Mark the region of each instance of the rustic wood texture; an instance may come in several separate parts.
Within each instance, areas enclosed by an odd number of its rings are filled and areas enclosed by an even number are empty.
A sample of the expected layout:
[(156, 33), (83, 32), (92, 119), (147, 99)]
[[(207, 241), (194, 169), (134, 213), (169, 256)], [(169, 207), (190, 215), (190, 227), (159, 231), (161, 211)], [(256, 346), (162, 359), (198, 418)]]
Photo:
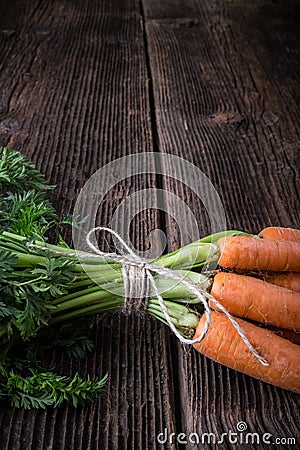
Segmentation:
[[(299, 227), (299, 143), (300, 129), (298, 119), (297, 88), (299, 84), (299, 57), (297, 53), (299, 33), (296, 24), (299, 7), (295, 2), (200, 2), (185, 2), (185, 7), (180, 9), (182, 2), (145, 2), (147, 40), (152, 79), (158, 147), (162, 151), (184, 157), (202, 170), (214, 184), (225, 207), (228, 227), (257, 232), (267, 225), (276, 224), (286, 226)], [(247, 423), (249, 432), (269, 432), (273, 434), (299, 436), (299, 429), (294, 418), (299, 416), (299, 397), (292, 393), (284, 392), (215, 364), (178, 346), (179, 361), (178, 374), (180, 393), (181, 428), (186, 434), (212, 432), (220, 436), (222, 430), (235, 430), (240, 419)], [(200, 198), (169, 176), (163, 179), (164, 188), (186, 200), (197, 218), (200, 228), (206, 235), (211, 229)], [(180, 246), (180, 235), (175, 232), (174, 221), (169, 215), (165, 221), (170, 248)], [(174, 174), (174, 167), (170, 164), (165, 169), (166, 173)], [(231, 448), (226, 440), (219, 448)], [(194, 444), (188, 444), (185, 448), (194, 448)], [(246, 444), (235, 444), (240, 449)], [(180, 214), (179, 208), (174, 217)]]
[[(299, 31), (297, 25), (300, 3), (293, 1), (198, 0), (154, 1), (73, 1), (3, 0), (0, 4), (0, 143), (26, 153), (58, 188), (50, 195), (61, 213), (70, 213), (82, 186), (99, 167), (122, 156), (140, 152), (163, 152), (180, 156), (193, 163), (209, 177), (220, 196), (226, 212), (227, 226), (255, 232), (270, 224), (300, 227), (299, 208), (299, 81)], [(249, 431), (299, 439), (299, 396), (264, 384), (213, 363), (179, 344), (162, 325), (148, 318), (114, 315), (99, 320), (91, 332), (97, 351), (79, 363), (57, 354), (48, 355), (55, 367), (65, 374), (78, 372), (100, 376), (108, 370), (110, 377), (106, 394), (98, 402), (75, 409), (68, 407), (31, 412), (0, 406), (0, 448), (5, 450), (26, 449), (129, 449), (182, 448), (175, 444), (159, 445), (155, 436), (167, 427), (168, 433), (214, 433), (218, 436), (231, 430), (235, 432), (238, 421), (246, 421)], [(198, 222), (200, 235), (210, 232), (209, 218), (200, 199), (185, 185), (171, 177), (146, 174), (124, 180), (106, 196), (98, 215), (99, 223), (109, 224), (118, 205), (138, 189), (158, 188), (170, 191), (186, 202)], [(132, 243), (140, 250), (148, 249), (150, 231), (159, 227), (166, 233), (169, 251), (182, 243), (176, 221), (182, 214), (178, 208), (171, 212), (171, 199), (165, 191), (165, 213), (155, 210), (156, 199), (153, 193), (153, 209), (141, 212), (134, 220), (131, 232)], [(223, 444), (205, 444), (198, 448), (232, 448), (226, 439)], [(162, 158), (162, 171), (175, 175), (175, 168)], [(235, 444), (236, 448), (270, 448), (262, 444), (250, 446)], [(142, 209), (138, 199), (133, 208)], [(185, 448), (197, 448), (190, 443)]]
[[(33, 2), (0, 2), (1, 94), (0, 144), (20, 150), (29, 156), (46, 175), (49, 182), (58, 186), (51, 197), (62, 214), (71, 212), (81, 187), (96, 170), (108, 162), (127, 154), (153, 151), (152, 132), (143, 31), (141, 27), (138, 2), (121, 2), (117, 8), (112, 2)], [(108, 372), (110, 376), (106, 394), (100, 401), (77, 409), (67, 407), (43, 412), (24, 412), (1, 406), (0, 421), (0, 449), (39, 449), (156, 448), (156, 433), (166, 427), (173, 431), (175, 427), (175, 409), (173, 405), (173, 371), (170, 359), (169, 332), (163, 325), (147, 318), (128, 318), (116, 316), (112, 322), (102, 321), (92, 335), (97, 351), (84, 361), (77, 363), (64, 357), (54, 357), (55, 368), (65, 374), (90, 373), (94, 378)], [(99, 224), (108, 225), (118, 204), (133, 191), (156, 186), (156, 178), (150, 174), (123, 181), (107, 194), (98, 214)], [(142, 213), (135, 219), (131, 238), (138, 249), (147, 248), (147, 237), (152, 229), (160, 228), (160, 213), (156, 211), (154, 202), (154, 209)], [(134, 205), (140, 211), (142, 206)]]

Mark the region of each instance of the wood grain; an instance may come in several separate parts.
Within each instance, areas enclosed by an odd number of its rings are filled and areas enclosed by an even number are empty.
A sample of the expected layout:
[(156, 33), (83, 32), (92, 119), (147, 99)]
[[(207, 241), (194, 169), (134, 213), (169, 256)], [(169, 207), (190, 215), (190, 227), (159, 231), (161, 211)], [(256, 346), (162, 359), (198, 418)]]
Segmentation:
[[(152, 77), (157, 135), (157, 144), (161, 151), (180, 156), (193, 163), (209, 177), (220, 196), (226, 212), (227, 227), (256, 232), (270, 224), (299, 227), (299, 134), (297, 92), (299, 92), (299, 30), (295, 29), (299, 2), (250, 2), (194, 2), (144, 2), (148, 50)], [(229, 430), (236, 431), (236, 425), (241, 419), (247, 423), (249, 432), (270, 433), (274, 435), (299, 436), (299, 428), (293, 418), (298, 417), (299, 397), (264, 384), (217, 365), (184, 349), (174, 341), (173, 352), (178, 354), (178, 376), (181, 395), (177, 406), (181, 413), (181, 428), (184, 433), (215, 433), (216, 437)], [(208, 234), (211, 226), (200, 199), (184, 185), (170, 176), (163, 179), (163, 186), (187, 202), (199, 224), (199, 231)], [(174, 226), (174, 221), (168, 214), (165, 219), (169, 248), (180, 246), (180, 233)], [(206, 443), (203, 448), (231, 448), (226, 438), (223, 444), (211, 446)], [(167, 162), (165, 173), (174, 174), (177, 169), (172, 162)], [(181, 211), (179, 207), (174, 215), (180, 216)], [(185, 448), (195, 448), (190, 442)], [(187, 181), (189, 176), (187, 171), (184, 176)]]
[[(175, 154), (196, 165), (209, 177), (221, 198), (226, 212), (227, 226), (255, 232), (270, 224), (299, 227), (299, 94), (299, 32), (297, 24), (300, 2), (284, 1), (202, 0), (148, 1), (127, 0), (123, 1), (3, 0), (0, 4), (0, 143), (19, 150), (28, 155), (58, 188), (50, 196), (61, 214), (72, 212), (77, 196), (87, 180), (99, 167), (124, 155), (153, 151)], [(57, 353), (48, 354), (50, 363), (63, 374), (88, 373), (95, 377), (109, 371), (110, 377), (106, 394), (98, 402), (75, 409), (71, 407), (31, 412), (0, 406), (0, 450), (97, 449), (117, 449), (196, 448), (192, 445), (158, 444), (156, 435), (166, 428), (168, 433), (215, 433), (217, 437), (231, 430), (235, 433), (237, 421), (246, 421), (249, 432), (270, 433), (275, 437), (299, 437), (299, 397), (272, 387), (222, 367), (179, 345), (170, 332), (153, 319), (116, 315), (100, 318), (90, 332), (97, 349), (85, 360), (77, 362)], [(165, 190), (163, 212), (155, 210), (158, 200), (152, 191), (153, 208), (143, 212), (143, 199), (137, 199), (131, 208), (141, 211), (133, 220), (130, 235), (133, 245), (140, 250), (148, 249), (150, 231), (159, 227), (167, 234), (169, 251), (181, 245), (181, 231), (175, 219), (186, 220), (179, 207), (172, 212), (168, 189), (186, 203), (199, 224), (199, 234), (210, 232), (210, 221), (201, 199), (185, 185), (174, 180), (175, 166), (153, 158), (151, 169), (161, 168), (165, 175), (146, 174), (123, 180), (108, 193), (100, 207), (97, 218), (99, 224), (108, 225), (121, 202), (140, 189), (159, 188)], [(204, 443), (200, 448), (231, 448), (229, 442), (217, 445)], [(188, 179), (189, 173), (182, 167), (182, 176)]]
[[(58, 187), (50, 196), (61, 214), (71, 213), (77, 197), (83, 185), (96, 170), (105, 164), (124, 155), (152, 150), (152, 131), (144, 43), (140, 19), (138, 2), (119, 2), (117, 6), (110, 2), (27, 1), (23, 2), (1, 2), (0, 9), (1, 70), (0, 75), (1, 95), (0, 144), (20, 150), (29, 156), (46, 175), (48, 180)], [(80, 363), (56, 354), (50, 355), (57, 370), (64, 374), (74, 374), (77, 370), (83, 375), (89, 373), (94, 377), (110, 373), (106, 394), (98, 402), (75, 409), (71, 407), (35, 412), (17, 411), (2, 405), (0, 415), (0, 449), (67, 449), (156, 448), (156, 434), (164, 428), (175, 430), (173, 401), (172, 370), (167, 329), (149, 318), (127, 318), (120, 315), (112, 319), (106, 318), (100, 321), (92, 334), (97, 351)], [(99, 224), (109, 225), (117, 206), (134, 191), (156, 187), (156, 175), (146, 174), (123, 180), (108, 192), (98, 212)], [(131, 232), (132, 243), (140, 250), (147, 249), (149, 232), (160, 227), (160, 213), (155, 209), (155, 195), (152, 210), (142, 212), (133, 221)], [(141, 212), (141, 203), (131, 206)]]

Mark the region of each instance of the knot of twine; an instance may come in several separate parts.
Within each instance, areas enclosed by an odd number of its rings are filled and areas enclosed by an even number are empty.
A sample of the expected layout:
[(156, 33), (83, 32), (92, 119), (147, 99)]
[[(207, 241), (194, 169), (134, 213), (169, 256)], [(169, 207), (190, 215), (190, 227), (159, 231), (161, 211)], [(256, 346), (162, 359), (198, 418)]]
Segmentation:
[(134, 311), (143, 311), (147, 310), (148, 302), (150, 291), (149, 278), (145, 267), (143, 263), (141, 266), (135, 266), (131, 264), (126, 264), (122, 263), (122, 270), (124, 286), (124, 293), (125, 291), (123, 311), (127, 315), (131, 314)]
[[(147, 308), (147, 300), (149, 296), (151, 285), (166, 320), (169, 326), (178, 339), (183, 343), (192, 345), (198, 343), (203, 340), (208, 331), (211, 318), (211, 310), (209, 304), (210, 300), (218, 309), (224, 313), (238, 333), (243, 341), (259, 362), (264, 366), (268, 366), (267, 362), (256, 350), (249, 341), (242, 329), (234, 318), (209, 292), (194, 284), (184, 277), (170, 269), (156, 265), (138, 256), (126, 243), (119, 234), (109, 228), (100, 226), (94, 228), (89, 231), (86, 237), (86, 241), (91, 250), (96, 254), (95, 257), (100, 257), (117, 261), (121, 264), (123, 277), (125, 296), (124, 309), (125, 313), (129, 313), (135, 310), (142, 310)], [(181, 335), (173, 323), (162, 296), (159, 291), (152, 273), (168, 277), (182, 284), (201, 301), (205, 311), (205, 323), (200, 336), (194, 339), (188, 339)], [(122, 255), (112, 252), (103, 252), (91, 242), (91, 236), (97, 231), (105, 231), (116, 237), (117, 239), (127, 251), (128, 255)], [(33, 247), (59, 254), (73, 257), (75, 253), (59, 251), (31, 243), (27, 243), (28, 247)], [(82, 253), (75, 255), (78, 257), (91, 257), (90, 253)]]

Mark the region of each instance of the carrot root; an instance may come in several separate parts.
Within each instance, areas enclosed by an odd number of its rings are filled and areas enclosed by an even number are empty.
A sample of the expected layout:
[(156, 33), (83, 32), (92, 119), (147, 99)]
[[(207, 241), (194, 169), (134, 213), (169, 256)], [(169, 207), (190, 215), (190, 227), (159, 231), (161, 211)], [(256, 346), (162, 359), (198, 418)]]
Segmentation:
[(264, 229), (259, 233), (259, 236), (264, 238), (276, 240), (280, 240), (300, 243), (300, 230), (290, 228), (276, 227), (268, 227)]
[[(300, 331), (300, 293), (266, 282), (257, 278), (232, 273), (220, 272), (215, 276), (211, 292), (212, 296), (222, 304), (231, 314), (244, 318), (273, 325), (279, 327)], [(211, 307), (217, 309), (215, 305), (211, 301)]]
[[(236, 319), (241, 328), (253, 346), (258, 352), (268, 362), (269, 366), (263, 366), (255, 357), (251, 351), (243, 341), (238, 333), (229, 320), (224, 314), (217, 312), (212, 312), (210, 325), (207, 334), (201, 342), (194, 345), (195, 349), (199, 352), (215, 361), (235, 370), (239, 371), (263, 381), (285, 389), (300, 393), (300, 347), (276, 335), (270, 331), (256, 326), (241, 319)], [(194, 338), (200, 336), (206, 320), (204, 314), (199, 323)]]
[(219, 263), (221, 267), (229, 269), (270, 271), (283, 272), (300, 272), (300, 243), (274, 240), (247, 236), (228, 236), (230, 237), (220, 239), (218, 242), (221, 252)]

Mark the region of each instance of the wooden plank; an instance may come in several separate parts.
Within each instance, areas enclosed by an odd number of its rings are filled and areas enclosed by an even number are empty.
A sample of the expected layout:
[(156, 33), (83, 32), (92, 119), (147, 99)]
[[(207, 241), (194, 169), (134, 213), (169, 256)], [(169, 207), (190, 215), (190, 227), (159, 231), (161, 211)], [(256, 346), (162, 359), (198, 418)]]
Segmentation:
[[(299, 87), (299, 31), (296, 25), (296, 13), (299, 9), (299, 2), (248, 2), (235, 0), (231, 2), (216, 1), (212, 2), (150, 2), (143, 0), (146, 16), (146, 28), (153, 88), (158, 145), (161, 151), (180, 156), (196, 165), (209, 177), (219, 194), (225, 209), (228, 227), (257, 232), (263, 227), (272, 224), (299, 227), (299, 133), (297, 94)], [(299, 396), (269, 386), (212, 363), (191, 350), (187, 352), (173, 340), (173, 355), (178, 353), (178, 373), (180, 397), (176, 406), (181, 412), (181, 431), (188, 435), (194, 432), (200, 434), (213, 432), (218, 436), (231, 430), (235, 433), (237, 423), (242, 420), (247, 423), (249, 432), (270, 433), (274, 436), (299, 436), (299, 429), (295, 419), (299, 413)], [(163, 187), (187, 202), (200, 224), (200, 231), (210, 232), (209, 222), (200, 199), (185, 186), (170, 177), (163, 179)], [(170, 249), (180, 245), (180, 235), (172, 220), (166, 215), (166, 228)], [(174, 175), (175, 168), (169, 163), (164, 171)], [(231, 448), (227, 441), (215, 448)], [(178, 208), (174, 215), (180, 216), (181, 212)], [(236, 444), (237, 448), (245, 448), (242, 444)], [(191, 443), (185, 448), (196, 448)]]
[[(159, 0), (153, 0), (149, 1), (143, 1), (143, 5), (145, 16), (147, 20), (156, 19), (170, 20), (171, 19), (174, 23), (174, 19), (182, 23), (182, 19), (190, 18), (191, 22), (196, 16), (200, 14), (202, 9), (200, 4), (201, 3), (193, 0), (186, 0), (183, 4), (183, 0), (175, 0), (162, 2)], [(209, 2), (214, 4), (216, 2)]]
[[(20, 150), (29, 156), (46, 175), (48, 180), (59, 187), (50, 195), (60, 213), (71, 213), (81, 188), (93, 173), (104, 164), (124, 155), (152, 151), (151, 121), (144, 44), (139, 11), (139, 2), (48, 1), (28, 2), (5, 1), (0, 4), (0, 65), (1, 106), (0, 127), (0, 144)], [(169, 332), (163, 326), (149, 318), (114, 316), (113, 320), (105, 317), (91, 333), (96, 346), (96, 352), (81, 362), (70, 361), (66, 356), (50, 355), (55, 368), (65, 374), (74, 374), (77, 370), (84, 375), (101, 376), (107, 371), (110, 375), (106, 395), (96, 403), (78, 408), (64, 407), (54, 410), (32, 412), (13, 410), (5, 405), (0, 408), (0, 449), (66, 449), (157, 448), (156, 434), (164, 428), (175, 430), (173, 399), (173, 376), (168, 338)], [(145, 174), (121, 182), (108, 193), (99, 211), (99, 224), (108, 225), (117, 207), (123, 199), (141, 188), (148, 189), (156, 186), (156, 175)], [(159, 211), (147, 210), (134, 219), (131, 231), (132, 242), (140, 249), (147, 249), (147, 237), (152, 229), (161, 228)], [(136, 203), (132, 206), (141, 211), (141, 203)]]

